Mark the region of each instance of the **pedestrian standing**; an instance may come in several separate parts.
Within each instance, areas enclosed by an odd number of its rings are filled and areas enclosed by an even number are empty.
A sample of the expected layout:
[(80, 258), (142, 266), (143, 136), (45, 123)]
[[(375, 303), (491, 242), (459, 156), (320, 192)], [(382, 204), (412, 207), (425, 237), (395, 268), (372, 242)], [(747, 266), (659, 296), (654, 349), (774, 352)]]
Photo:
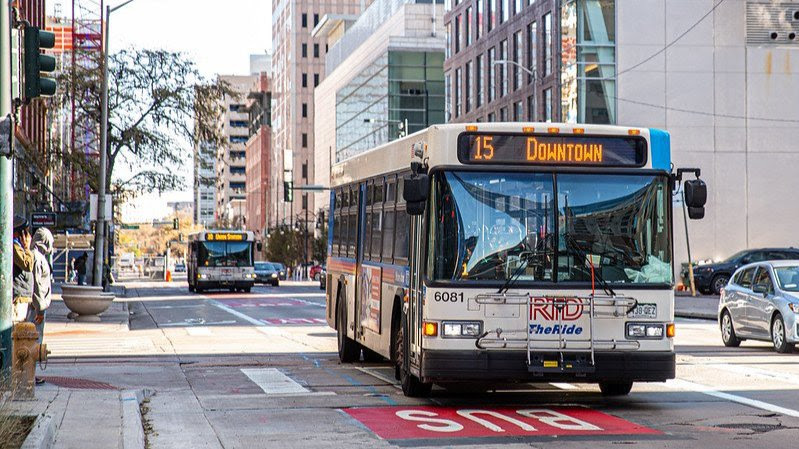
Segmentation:
[[(46, 228), (38, 228), (34, 234), (31, 242), (32, 250), (34, 257), (34, 265), (33, 270), (34, 280), (32, 300), (27, 315), (27, 320), (35, 325), (38, 335), (38, 343), (42, 344), (46, 311), (50, 304), (52, 293), (52, 267), (50, 261), (50, 256), (53, 251), (53, 234)], [(36, 384), (44, 383), (42, 379), (36, 377)]]
[(31, 237), (28, 227), (28, 220), (20, 216), (15, 216), (13, 224), (13, 260), (12, 283), (13, 297), (12, 301), (13, 307), (13, 321), (18, 322), (23, 321), (27, 315), (28, 306), (32, 299), (33, 293), (34, 277), (33, 279), (34, 256), (30, 249)]
[(78, 277), (78, 285), (85, 285), (86, 281), (86, 275), (88, 256), (87, 252), (84, 251), (76, 260), (75, 264)]

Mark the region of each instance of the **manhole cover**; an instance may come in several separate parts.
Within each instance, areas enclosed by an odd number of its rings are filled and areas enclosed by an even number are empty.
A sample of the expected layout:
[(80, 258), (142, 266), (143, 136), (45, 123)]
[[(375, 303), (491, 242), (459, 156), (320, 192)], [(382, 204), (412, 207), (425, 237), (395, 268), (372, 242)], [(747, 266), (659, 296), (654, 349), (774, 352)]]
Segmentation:
[(782, 424), (767, 424), (745, 423), (741, 423), (737, 424), (719, 424), (714, 427), (729, 429), (737, 429), (750, 430), (755, 433), (765, 433), (783, 428)]
[(42, 377), (46, 382), (63, 388), (80, 389), (109, 390), (117, 390), (118, 388), (110, 384), (103, 382), (101, 382), (85, 379), (67, 377), (53, 376), (49, 376), (45, 377)]

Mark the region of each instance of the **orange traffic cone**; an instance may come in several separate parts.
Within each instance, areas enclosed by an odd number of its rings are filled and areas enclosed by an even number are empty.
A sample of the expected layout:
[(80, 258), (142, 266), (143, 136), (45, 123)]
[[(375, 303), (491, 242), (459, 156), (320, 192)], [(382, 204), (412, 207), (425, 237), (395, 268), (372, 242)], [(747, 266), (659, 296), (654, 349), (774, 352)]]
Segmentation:
[(167, 282), (171, 282), (172, 280), (172, 276), (171, 271), (167, 270), (166, 273), (166, 280)]

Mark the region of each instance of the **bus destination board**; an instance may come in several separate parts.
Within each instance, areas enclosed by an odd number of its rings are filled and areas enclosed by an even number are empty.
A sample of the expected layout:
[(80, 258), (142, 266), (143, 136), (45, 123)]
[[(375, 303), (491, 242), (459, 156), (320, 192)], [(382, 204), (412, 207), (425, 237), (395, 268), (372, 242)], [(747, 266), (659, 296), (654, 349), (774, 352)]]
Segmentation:
[(493, 133), (462, 133), (458, 139), (458, 158), (462, 163), (479, 164), (519, 164), (542, 165), (580, 166), (639, 167), (645, 166), (647, 148), (645, 138), (638, 136), (590, 136)]
[(206, 241), (245, 241), (247, 237), (245, 233), (241, 233), (216, 232), (218, 233), (206, 233)]

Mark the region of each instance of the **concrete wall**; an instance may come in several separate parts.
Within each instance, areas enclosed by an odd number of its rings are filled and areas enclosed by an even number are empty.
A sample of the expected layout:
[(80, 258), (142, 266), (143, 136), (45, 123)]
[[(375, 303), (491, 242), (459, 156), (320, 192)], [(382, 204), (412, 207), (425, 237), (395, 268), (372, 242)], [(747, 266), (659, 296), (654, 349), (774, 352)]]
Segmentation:
[[(799, 44), (746, 45), (746, 1), (727, 1), (671, 46), (640, 66), (626, 71), (674, 41), (714, 7), (714, 0), (617, 0), (618, 124), (664, 128), (671, 133), (672, 156), (675, 167), (700, 167), (709, 188), (709, 198), (704, 221), (688, 221), (693, 259), (724, 258), (741, 249), (766, 246), (799, 246), (795, 225), (799, 220), (799, 208), (793, 200), (799, 187), (795, 166), (799, 166), (799, 149), (795, 135), (799, 118)], [(677, 263), (687, 260), (681, 203), (675, 202), (675, 259)]]

